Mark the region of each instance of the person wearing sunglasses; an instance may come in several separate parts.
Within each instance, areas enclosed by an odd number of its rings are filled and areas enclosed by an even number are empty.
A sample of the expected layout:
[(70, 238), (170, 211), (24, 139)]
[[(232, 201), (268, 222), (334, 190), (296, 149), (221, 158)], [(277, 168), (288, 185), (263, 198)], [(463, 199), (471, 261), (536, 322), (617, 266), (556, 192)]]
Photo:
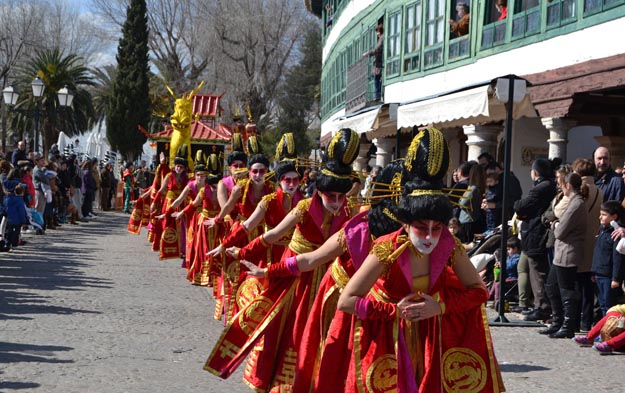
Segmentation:
[[(304, 332), (306, 321), (321, 279), (325, 272), (325, 266), (301, 273), (298, 277), (284, 277), (278, 270), (294, 264), (296, 256), (316, 249), (340, 229), (355, 212), (347, 206), (345, 195), (352, 187), (352, 164), (359, 152), (359, 135), (351, 129), (342, 129), (334, 137), (328, 147), (323, 167), (317, 181), (317, 190), (312, 197), (299, 202), (276, 227), (259, 236), (243, 248), (228, 248), (225, 253), (234, 257), (262, 255), (262, 250), (280, 241), (293, 229), (293, 235), (279, 262), (268, 266), (266, 275), (268, 282), (265, 289), (242, 309), (226, 328), (203, 368), (223, 378), (228, 378), (245, 358), (250, 355), (243, 375), (247, 385), (258, 391), (287, 389), (292, 385), (294, 376), (289, 370), (295, 370), (298, 349)], [(263, 347), (261, 351), (255, 348), (263, 336)]]

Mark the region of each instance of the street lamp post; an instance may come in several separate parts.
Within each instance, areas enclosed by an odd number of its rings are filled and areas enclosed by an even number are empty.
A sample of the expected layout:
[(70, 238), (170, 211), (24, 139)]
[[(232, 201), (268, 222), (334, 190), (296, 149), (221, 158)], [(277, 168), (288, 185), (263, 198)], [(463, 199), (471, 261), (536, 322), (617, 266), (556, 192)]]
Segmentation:
[(36, 105), (34, 115), (34, 151), (38, 153), (38, 141), (40, 109), (40, 99), (43, 95), (45, 89), (45, 85), (43, 81), (37, 76), (31, 83), (32, 92), (36, 102)]
[[(69, 107), (71, 107), (73, 101), (74, 95), (68, 90), (67, 86), (65, 86), (57, 92), (58, 102), (59, 100), (59, 105), (65, 110)], [(65, 116), (63, 116), (63, 122), (62, 124), (64, 129), (62, 130), (67, 133), (66, 127)]]
[[(3, 100), (6, 106), (11, 108), (15, 106), (18, 100), (19, 94), (11, 85), (2, 90), (3, 96)], [(3, 114), (2, 121), (2, 150), (5, 151), (6, 147), (6, 118), (7, 110), (5, 110)]]

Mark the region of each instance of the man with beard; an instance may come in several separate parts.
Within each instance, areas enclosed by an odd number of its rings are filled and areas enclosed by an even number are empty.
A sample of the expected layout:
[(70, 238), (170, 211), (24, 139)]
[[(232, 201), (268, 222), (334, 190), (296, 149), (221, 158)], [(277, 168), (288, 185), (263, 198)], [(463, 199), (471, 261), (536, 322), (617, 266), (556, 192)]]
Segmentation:
[(625, 197), (625, 184), (621, 176), (615, 172), (611, 165), (611, 159), (609, 151), (606, 147), (600, 146), (593, 153), (594, 162), (597, 170), (595, 177), (595, 184), (603, 193), (603, 201), (615, 200), (622, 202)]

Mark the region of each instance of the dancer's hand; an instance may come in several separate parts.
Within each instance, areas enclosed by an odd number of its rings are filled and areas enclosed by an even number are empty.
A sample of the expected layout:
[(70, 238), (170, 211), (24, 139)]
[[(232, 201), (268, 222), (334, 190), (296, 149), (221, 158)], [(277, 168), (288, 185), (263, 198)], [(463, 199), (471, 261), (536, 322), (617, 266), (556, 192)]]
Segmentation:
[(226, 254), (231, 257), (237, 259), (238, 259), (239, 252), (240, 248), (234, 246), (227, 249), (226, 250)]
[(173, 212), (171, 216), (177, 220), (181, 219), (183, 212), (181, 211), (177, 212)]
[(245, 260), (241, 260), (240, 263), (244, 265), (249, 271), (247, 272), (247, 276), (249, 276), (257, 278), (265, 278), (265, 269), (261, 268), (254, 264), (250, 262)]
[(215, 219), (211, 217), (211, 218), (206, 219), (203, 223), (203, 225), (209, 227), (207, 228), (211, 228), (215, 226)]
[(225, 251), (223, 246), (221, 244), (215, 248), (207, 253), (206, 256), (211, 257), (217, 256), (221, 254)]
[(166, 213), (162, 214), (154, 217), (157, 219), (161, 220), (165, 218), (166, 217)]
[(426, 319), (438, 315), (442, 313), (441, 304), (433, 298), (425, 293), (419, 292), (418, 295), (423, 299), (418, 301), (413, 301), (414, 295), (412, 294), (402, 299), (398, 304), (398, 308), (401, 313), (401, 317), (408, 320), (415, 321)]

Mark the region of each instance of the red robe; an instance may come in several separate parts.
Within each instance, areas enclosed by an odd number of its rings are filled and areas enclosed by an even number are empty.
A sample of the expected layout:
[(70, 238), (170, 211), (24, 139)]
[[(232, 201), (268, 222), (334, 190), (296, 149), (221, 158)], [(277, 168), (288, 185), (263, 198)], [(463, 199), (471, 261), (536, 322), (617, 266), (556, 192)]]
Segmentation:
[[(253, 350), (243, 375), (245, 383), (257, 390), (289, 389), (292, 384), (295, 373), (297, 354), (308, 316), (321, 279), (326, 269), (325, 265), (308, 272), (303, 273), (298, 277), (287, 277), (270, 280), (266, 289), (234, 317), (215, 346), (205, 365), (204, 369), (223, 378), (229, 377), (250, 352)], [(303, 253), (312, 251), (317, 248), (342, 227), (351, 214), (345, 204), (339, 215), (335, 216), (325, 213), (320, 196), (316, 194), (311, 198), (301, 201), (295, 209), (300, 218), (291, 241), (281, 260)]]
[[(224, 262), (223, 299), (223, 313), (226, 323), (230, 321), (240, 308), (247, 304), (246, 299), (251, 299), (260, 292), (262, 286), (258, 280), (254, 278), (246, 278), (246, 271), (241, 271), (240, 265), (239, 261), (232, 258), (226, 257)], [(236, 211), (238, 211), (238, 216), (236, 221), (233, 225), (231, 231), (236, 231), (239, 226), (251, 216), (260, 200), (256, 201), (254, 195), (252, 188), (251, 179), (244, 179), (238, 183), (242, 189), (241, 197), (236, 205)], [(242, 248), (252, 240), (263, 233), (263, 227), (257, 227), (233, 245)], [(273, 192), (275, 188), (274, 182), (266, 181), (261, 194), (261, 198)], [(240, 286), (246, 281), (244, 288)]]
[[(161, 224), (163, 229), (159, 246), (160, 256), (160, 260), (176, 258), (180, 258), (182, 251), (181, 247), (180, 224), (175, 221), (177, 220), (170, 215), (172, 214), (167, 214), (172, 203), (178, 198), (188, 181), (187, 173), (183, 173), (179, 181), (173, 173), (166, 175), (167, 183), (167, 191), (165, 197), (162, 213), (165, 213), (166, 215)], [(180, 206), (173, 211), (178, 211), (182, 210)]]
[[(206, 257), (206, 253), (216, 247), (223, 236), (224, 225), (216, 225), (210, 228), (204, 225), (204, 222), (210, 218), (216, 216), (220, 210), (218, 202), (213, 195), (212, 188), (207, 185), (200, 190), (202, 202), (201, 211), (195, 215), (197, 217), (194, 224), (195, 232), (192, 238), (192, 245), (188, 254), (190, 265), (187, 276), (187, 280), (191, 281), (194, 285), (208, 286), (213, 284), (215, 276), (217, 272), (214, 264), (215, 258)], [(191, 204), (183, 210), (191, 210)]]
[[(162, 226), (160, 220), (155, 217), (161, 214), (164, 197), (159, 191), (160, 190), (164, 179), (171, 171), (168, 165), (164, 164), (159, 164), (155, 174), (155, 176), (149, 196), (150, 202), (145, 202), (148, 206), (147, 210), (148, 218), (148, 240), (152, 245), (152, 251), (158, 251), (160, 246), (160, 240), (162, 233)], [(150, 208), (154, 205), (154, 209)]]
[[(428, 294), (446, 305), (445, 314), (413, 323), (400, 318), (397, 313), (376, 313), (376, 317), (365, 320), (356, 319), (352, 330), (353, 346), (345, 388), (345, 392), (364, 392), (395, 391), (401, 393), (459, 391), (499, 392), (504, 390), (500, 372), (494, 353), (483, 304), (488, 296), (484, 288), (466, 289), (452, 271), (455, 255), (465, 252), (463, 248), (445, 228), (438, 244), (430, 256), (430, 269)], [(375, 240), (372, 252), (378, 255), (380, 262), (388, 266), (387, 273), (380, 277), (367, 296), (374, 303), (387, 306), (395, 303), (414, 291), (411, 272), (409, 238), (403, 229)]]

